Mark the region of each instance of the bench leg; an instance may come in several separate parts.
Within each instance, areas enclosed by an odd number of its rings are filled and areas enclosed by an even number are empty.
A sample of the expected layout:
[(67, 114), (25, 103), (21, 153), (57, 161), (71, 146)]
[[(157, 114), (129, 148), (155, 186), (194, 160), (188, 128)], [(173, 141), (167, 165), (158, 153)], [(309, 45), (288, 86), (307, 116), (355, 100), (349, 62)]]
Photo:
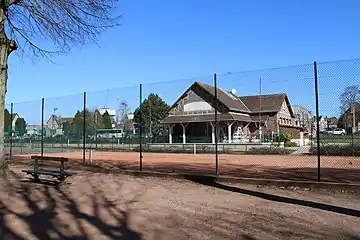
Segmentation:
[(40, 180), (38, 175), (36, 174), (32, 174), (33, 177), (35, 182), (41, 182), (41, 180)]
[(62, 176), (58, 176), (57, 179), (61, 182), (66, 181), (64, 180), (68, 177), (65, 175), (60, 175)]

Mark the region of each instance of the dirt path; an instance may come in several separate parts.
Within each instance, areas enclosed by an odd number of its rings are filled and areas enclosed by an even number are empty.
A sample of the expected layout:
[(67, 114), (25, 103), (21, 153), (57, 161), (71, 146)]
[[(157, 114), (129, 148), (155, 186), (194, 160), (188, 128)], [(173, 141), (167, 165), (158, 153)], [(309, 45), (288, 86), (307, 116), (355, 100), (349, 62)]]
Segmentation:
[[(1, 193), (0, 198), (2, 219), (2, 239), (151, 239), (157, 240), (166, 239), (320, 239), (355, 239), (360, 237), (360, 218), (352, 215), (360, 214), (360, 195), (345, 193), (317, 192), (302, 190), (290, 190), (242, 185), (233, 185), (238, 189), (243, 189), (242, 193), (224, 190), (199, 184), (189, 181), (158, 178), (136, 178), (131, 176), (89, 173), (79, 173), (70, 179), (72, 184), (59, 187), (23, 182), (16, 178), (1, 183)], [(294, 204), (281, 201), (281, 196), (296, 200)], [(321, 205), (302, 206), (307, 201), (312, 201)], [(324, 204), (331, 207), (325, 211), (320, 208)], [(339, 213), (339, 209), (351, 211), (344, 214)], [(261, 194), (254, 197), (253, 192)]]

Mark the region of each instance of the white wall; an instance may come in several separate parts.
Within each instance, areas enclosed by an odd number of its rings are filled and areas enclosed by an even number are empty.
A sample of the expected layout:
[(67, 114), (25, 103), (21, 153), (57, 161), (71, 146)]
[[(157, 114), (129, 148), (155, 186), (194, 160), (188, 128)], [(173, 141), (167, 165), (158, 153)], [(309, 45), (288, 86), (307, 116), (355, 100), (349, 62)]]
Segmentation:
[(194, 102), (188, 103), (184, 105), (184, 112), (199, 111), (208, 111), (213, 109), (211, 105), (209, 103), (202, 101), (197, 101), (199, 102)]

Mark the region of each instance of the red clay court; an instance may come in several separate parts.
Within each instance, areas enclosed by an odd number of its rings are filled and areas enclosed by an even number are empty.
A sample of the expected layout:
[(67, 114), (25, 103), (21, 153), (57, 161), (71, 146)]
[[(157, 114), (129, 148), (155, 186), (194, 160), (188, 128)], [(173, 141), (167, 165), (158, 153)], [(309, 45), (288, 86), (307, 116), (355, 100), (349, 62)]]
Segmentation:
[[(247, 178), (260, 178), (290, 180), (317, 180), (317, 156), (274, 155), (237, 155), (219, 154), (219, 173), (222, 175)], [(215, 154), (181, 154), (159, 153), (151, 153), (143, 152), (143, 169), (146, 171), (169, 172), (194, 173), (215, 174)], [(321, 181), (347, 182), (360, 182), (360, 157), (355, 157), (321, 156)], [(139, 170), (139, 152), (112, 152), (94, 151), (92, 154), (92, 164), (98, 167), (115, 170), (120, 169)], [(65, 157), (70, 159), (69, 166), (76, 164), (82, 163), (83, 153), (80, 151), (76, 152), (43, 153), (46, 156)], [(30, 156), (35, 154), (13, 155), (14, 163), (19, 162), (23, 162), (28, 159), (30, 164)], [(89, 153), (86, 151), (86, 160), (89, 161)]]

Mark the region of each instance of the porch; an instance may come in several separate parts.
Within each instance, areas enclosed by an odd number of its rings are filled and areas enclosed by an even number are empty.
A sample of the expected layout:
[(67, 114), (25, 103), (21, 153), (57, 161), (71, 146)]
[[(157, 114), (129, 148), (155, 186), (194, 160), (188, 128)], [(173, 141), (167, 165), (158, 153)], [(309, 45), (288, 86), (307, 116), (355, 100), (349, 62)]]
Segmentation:
[[(176, 123), (168, 124), (169, 130), (169, 144), (176, 143), (180, 143), (184, 144), (191, 143), (208, 143), (215, 144), (215, 122), (189, 122), (187, 123)], [(217, 126), (218, 133), (217, 135), (218, 139), (218, 143), (244, 143), (249, 142), (256, 139), (258, 137), (254, 134), (256, 130), (256, 124), (251, 122), (233, 121), (221, 121), (217, 123), (218, 127)]]

